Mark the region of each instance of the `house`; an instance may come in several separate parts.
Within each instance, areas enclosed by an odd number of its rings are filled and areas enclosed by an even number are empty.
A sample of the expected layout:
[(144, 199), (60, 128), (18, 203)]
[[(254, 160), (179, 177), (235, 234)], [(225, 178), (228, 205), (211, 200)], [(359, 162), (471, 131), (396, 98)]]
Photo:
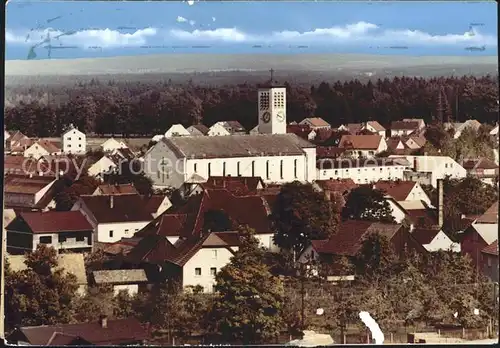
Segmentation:
[(54, 185), (56, 181), (56, 177), (46, 176), (42, 176), (9, 174), (4, 177), (4, 202), (5, 208), (9, 208), (19, 210), (25, 210), (29, 211), (34, 210), (44, 210), (56, 206), (53, 202), (54, 190)]
[(361, 123), (352, 123), (350, 124), (342, 125), (338, 127), (337, 131), (342, 131), (347, 132), (352, 135), (355, 135), (359, 133), (363, 128), (363, 124)]
[(421, 201), (425, 202), (426, 206), (432, 205), (429, 197), (422, 188), (419, 183), (411, 181), (398, 180), (392, 181), (383, 180), (379, 180), (373, 184), (373, 188), (384, 192), (384, 194), (393, 198), (398, 202), (409, 201)]
[(127, 161), (131, 161), (136, 158), (135, 154), (128, 148), (120, 148), (118, 149), (113, 150), (110, 152), (110, 156), (118, 157), (122, 159)]
[(408, 151), (408, 148), (400, 137), (393, 137), (386, 139), (387, 146), (387, 150), (392, 153), (394, 154), (403, 155)]
[(70, 124), (68, 128), (63, 132), (61, 141), (62, 145), (62, 152), (66, 153), (79, 154), (86, 154), (86, 135), (71, 124)]
[(368, 121), (363, 124), (362, 125), (362, 129), (360, 130), (365, 130), (365, 129), (374, 134), (381, 136), (385, 138), (386, 136), (386, 130), (379, 122), (375, 121)]
[(310, 118), (306, 118), (299, 123), (299, 125), (309, 126), (312, 130), (321, 129), (330, 129), (331, 125), (320, 117), (314, 117)]
[(452, 132), (453, 136), (454, 139), (458, 139), (465, 130), (468, 129), (477, 132), (481, 126), (481, 123), (476, 120), (467, 120), (466, 122), (460, 123), (444, 123), (445, 130)]
[(498, 238), (497, 240), (481, 250), (482, 271), (485, 276), (489, 278), (493, 282), (498, 283), (499, 279), (499, 273), (498, 250)]
[(390, 135), (391, 137), (398, 136), (407, 136), (411, 134), (417, 133), (423, 129), (422, 124), (418, 121), (413, 120), (411, 119), (407, 119), (407, 121), (394, 121), (391, 123), (390, 130)]
[(156, 135), (151, 138), (151, 141), (156, 143), (157, 142), (161, 140), (163, 137), (164, 139), (164, 134), (158, 134), (160, 135)]
[(425, 145), (427, 141), (425, 137), (425, 136), (420, 133), (418, 134), (412, 134), (409, 136), (404, 137), (405, 139), (405, 143), (404, 141), (405, 146), (412, 150), (417, 150), (421, 148)]
[(202, 193), (206, 189), (226, 189), (236, 195), (242, 195), (255, 194), (260, 190), (265, 189), (265, 184), (261, 177), (250, 177), (236, 176), (238, 177), (228, 176), (224, 177), (220, 176), (212, 176), (207, 179), (199, 178), (192, 178), (181, 187), (180, 192), (184, 198), (186, 197)]
[(463, 166), (466, 170), (469, 175), (478, 179), (487, 184), (494, 185), (496, 184), (496, 180), (499, 175), (499, 166), (492, 161), (486, 158), (481, 158), (477, 159), (472, 159), (463, 161)]
[[(76, 278), (76, 283), (78, 287), (77, 292), (80, 296), (86, 294), (88, 285), (85, 264), (84, 255), (80, 253), (62, 253), (57, 255), (57, 269), (61, 269), (65, 273), (74, 275)], [(7, 254), (7, 259), (9, 262), (10, 269), (13, 271), (22, 271), (27, 269), (27, 266), (25, 262), (27, 256), (23, 255), (13, 255)]]
[(97, 187), (93, 194), (94, 195), (118, 195), (131, 194), (138, 195), (138, 193), (133, 184), (117, 184), (113, 185), (109, 184), (102, 184)]
[(47, 140), (40, 139), (36, 141), (24, 151), (24, 157), (38, 159), (43, 156), (54, 155), (59, 155), (62, 153), (61, 148), (59, 143)]
[(400, 224), (391, 224), (367, 221), (349, 220), (341, 223), (336, 234), (330, 240), (313, 240), (310, 246), (306, 247), (299, 257), (298, 261), (304, 263), (312, 261), (333, 262), (337, 260), (341, 257), (347, 257), (352, 262), (361, 248), (365, 237), (372, 233), (379, 233), (387, 238), (390, 242), (393, 249), (398, 256), (402, 256), (409, 251), (414, 251), (420, 254), (426, 254), (427, 252), (423, 246), (415, 240), (409, 232)]
[(185, 128), (180, 124), (174, 124), (166, 131), (165, 136), (165, 137), (169, 138), (175, 136), (188, 136), (192, 134)]
[(220, 137), (180, 137), (166, 138), (154, 145), (145, 155), (144, 167), (146, 176), (150, 177), (155, 187), (163, 188), (168, 187), (178, 188), (195, 174), (205, 178), (212, 176), (261, 176), (265, 183), (279, 183), (295, 181), (313, 181), (316, 177), (315, 165), (316, 161), (316, 150), (314, 145), (300, 138), (294, 134), (260, 134), (258, 135), (236, 135)]
[(111, 152), (114, 150), (128, 147), (123, 141), (119, 141), (113, 138), (110, 138), (100, 145), (100, 147), (104, 153), (105, 152), (106, 154), (107, 152)]
[(47, 168), (42, 164), (38, 161), (33, 158), (25, 158), (24, 156), (8, 155), (4, 155), (4, 175), (10, 174), (14, 174), (26, 176), (32, 175), (35, 176), (47, 174)]
[(101, 270), (92, 272), (92, 280), (94, 284), (99, 286), (106, 285), (113, 287), (113, 291), (115, 296), (119, 294), (120, 291), (125, 291), (132, 296), (136, 294), (140, 291), (142, 292), (148, 290), (147, 284), (148, 286), (149, 281), (145, 272), (143, 269), (120, 269), (116, 270)]
[(292, 133), (302, 138), (310, 141), (315, 139), (316, 135), (317, 134), (315, 130), (308, 125), (288, 125), (287, 128), (287, 133)]
[(469, 255), (473, 261), (473, 264), (479, 272), (481, 269), (481, 251), (498, 239), (498, 202), (495, 202), (483, 215), (478, 218), (460, 235), (461, 249), (461, 253), (465, 255)]
[(5, 145), (5, 151), (10, 152), (24, 152), (32, 143), (31, 139), (19, 131), (5, 132), (4, 130), (4, 135), (7, 137), (4, 139)]
[(96, 162), (89, 167), (87, 171), (88, 175), (95, 177), (102, 180), (105, 175), (111, 173), (120, 168), (122, 162), (123, 164), (126, 160), (118, 156), (105, 155)]
[(208, 131), (207, 135), (212, 136), (232, 135), (237, 134), (245, 134), (246, 132), (245, 128), (237, 121), (220, 121), (211, 126)]
[(457, 252), (458, 254), (460, 251), (460, 244), (452, 241), (441, 229), (425, 228), (416, 228), (411, 231), (411, 234), (415, 240), (416, 240), (429, 252), (433, 252), (441, 250)]
[(418, 130), (421, 131), (425, 129), (426, 125), (424, 119), (418, 118), (405, 118), (401, 121), (408, 122), (416, 122), (418, 125)]
[(228, 129), (224, 126), (223, 122), (217, 122), (211, 126), (207, 134), (209, 136), (226, 136), (231, 135), (231, 134)]
[(383, 151), (387, 150), (387, 144), (383, 136), (377, 135), (343, 135), (340, 140), (339, 147), (345, 149), (346, 155), (350, 156), (368, 158), (372, 158), (377, 154)]
[(195, 124), (197, 125), (193, 125), (187, 128), (187, 131), (193, 136), (204, 136), (208, 134), (209, 130), (209, 128), (202, 124)]
[(320, 159), (335, 159), (339, 158), (343, 156), (346, 150), (345, 149), (334, 146), (317, 146), (316, 149), (316, 154), (317, 160)]
[(333, 201), (340, 200), (339, 205), (344, 206), (345, 202), (345, 198), (353, 189), (359, 187), (352, 179), (348, 178), (349, 179), (337, 179), (321, 180), (317, 180), (313, 183), (313, 187), (318, 190), (324, 192), (327, 199)]
[(100, 242), (109, 243), (117, 241), (124, 237), (130, 237), (153, 220), (151, 212), (147, 210), (144, 197), (139, 195), (130, 195), (99, 195), (95, 196), (91, 195), (82, 195), (72, 207), (71, 211), (80, 211), (86, 218), (92, 226), (94, 231), (94, 242)]
[(62, 324), (42, 326), (20, 327), (15, 329), (6, 339), (10, 344), (23, 345), (48, 346), (77, 345), (84, 346), (89, 345), (102, 346), (109, 345), (107, 346), (117, 345), (121, 346), (132, 345), (142, 345), (152, 338), (149, 332), (136, 318), (116, 319), (112, 320), (102, 316), (99, 322), (95, 322), (71, 324)]
[(356, 184), (366, 184), (382, 180), (403, 180), (404, 174), (410, 164), (405, 158), (372, 158), (370, 159), (318, 159), (317, 164), (317, 180), (340, 179), (344, 179), (351, 178)]
[(405, 158), (408, 162), (412, 164), (411, 170), (405, 171), (404, 175), (405, 180), (418, 181), (420, 184), (429, 185), (436, 187), (438, 179), (443, 179), (447, 176), (449, 176), (453, 179), (459, 179), (467, 177), (467, 171), (462, 166), (449, 156), (404, 156), (392, 155), (388, 158)]
[(51, 211), (47, 212), (20, 212), (16, 218), (6, 227), (7, 235), (7, 249), (10, 254), (21, 254), (27, 251), (35, 251), (39, 243), (54, 247), (55, 251), (88, 252), (92, 250), (92, 240), (93, 228), (81, 213), (77, 211)]

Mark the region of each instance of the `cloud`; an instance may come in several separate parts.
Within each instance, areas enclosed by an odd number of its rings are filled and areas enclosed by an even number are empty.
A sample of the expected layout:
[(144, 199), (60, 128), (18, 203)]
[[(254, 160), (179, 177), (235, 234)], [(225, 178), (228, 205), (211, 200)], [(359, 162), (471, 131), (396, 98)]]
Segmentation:
[(79, 31), (64, 32), (50, 28), (38, 31), (31, 31), (24, 35), (6, 30), (6, 44), (17, 44), (32, 45), (48, 43), (47, 37), (50, 36), (51, 45), (59, 45), (57, 44), (76, 46), (84, 48), (91, 46), (99, 46), (103, 48), (123, 47), (132, 46), (138, 46), (146, 44), (148, 39), (157, 35), (157, 29), (151, 28), (138, 29), (131, 33), (126, 33), (111, 29), (84, 29)]
[(188, 5), (190, 6), (194, 5), (194, 0), (187, 0)]
[(176, 21), (180, 23), (185, 22), (187, 22), (187, 19), (181, 16), (178, 16), (176, 20)]
[(175, 29), (170, 31), (170, 35), (177, 39), (183, 40), (198, 41), (212, 40), (216, 41), (235, 42), (240, 42), (251, 41), (251, 37), (240, 31), (235, 28), (219, 28), (212, 30), (198, 30), (198, 29), (191, 31), (177, 30)]
[(194, 26), (196, 22), (194, 20), (190, 20), (189, 23), (191, 26)]

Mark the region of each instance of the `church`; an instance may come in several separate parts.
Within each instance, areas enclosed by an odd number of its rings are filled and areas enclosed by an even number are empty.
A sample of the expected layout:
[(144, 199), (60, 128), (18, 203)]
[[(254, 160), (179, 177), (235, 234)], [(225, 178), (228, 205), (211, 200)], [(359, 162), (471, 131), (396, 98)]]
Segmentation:
[(293, 181), (312, 182), (316, 179), (316, 146), (294, 134), (286, 134), (287, 121), (286, 116), (286, 87), (278, 84), (274, 81), (271, 73), (271, 80), (266, 84), (259, 86), (257, 107), (258, 127), (258, 134), (240, 134), (228, 136), (188, 136), (164, 138), (152, 147), (144, 156), (144, 170), (146, 175), (152, 179), (154, 188), (179, 188), (183, 183), (194, 179), (200, 182), (206, 181), (210, 176), (260, 176), (266, 184), (280, 184)]

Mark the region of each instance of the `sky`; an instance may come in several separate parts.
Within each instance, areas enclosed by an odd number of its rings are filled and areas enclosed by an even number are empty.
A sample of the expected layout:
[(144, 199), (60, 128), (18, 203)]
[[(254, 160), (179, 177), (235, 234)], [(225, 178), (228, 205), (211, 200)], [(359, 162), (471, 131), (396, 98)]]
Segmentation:
[(179, 1), (159, 2), (110, 2), (9, 0), (6, 13), (6, 59), (64, 59), (174, 53), (217, 53), (221, 54), (256, 53), (298, 54), (303, 53), (344, 53), (423, 56), (440, 56), (447, 55), (462, 56), (479, 55), (494, 56), (498, 55), (497, 38), (497, 6), (495, 2), (322, 2), (311, 1), (295, 2), (280, 1), (226, 2)]

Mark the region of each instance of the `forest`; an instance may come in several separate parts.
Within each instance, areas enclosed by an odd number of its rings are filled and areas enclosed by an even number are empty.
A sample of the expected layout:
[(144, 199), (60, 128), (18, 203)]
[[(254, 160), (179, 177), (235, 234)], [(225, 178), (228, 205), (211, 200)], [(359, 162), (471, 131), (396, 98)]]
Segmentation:
[[(239, 121), (248, 131), (257, 124), (257, 85), (248, 83), (228, 85), (198, 86), (190, 82), (180, 85), (168, 80), (161, 82), (121, 82), (93, 79), (88, 82), (79, 82), (72, 86), (49, 86), (11, 87), (6, 99), (5, 124), (8, 130), (19, 130), (31, 137), (50, 137), (59, 136), (66, 125), (72, 123), (90, 135), (111, 135), (129, 137), (141, 137), (162, 134), (173, 124), (179, 123), (185, 126), (200, 123), (210, 126), (218, 121), (231, 120)], [(438, 119), (443, 122), (462, 122), (468, 119), (475, 119), (482, 123), (495, 123), (498, 118), (498, 77), (488, 75), (481, 77), (466, 76), (458, 77), (440, 77), (432, 78), (400, 77), (380, 79), (363, 83), (356, 79), (347, 82), (335, 81), (325, 81), (317, 85), (283, 83), (287, 86), (287, 122), (298, 121), (311, 116), (321, 117), (334, 126), (347, 123), (357, 123), (369, 120), (376, 120), (387, 127), (391, 122), (405, 118), (422, 118), (427, 122)]]

